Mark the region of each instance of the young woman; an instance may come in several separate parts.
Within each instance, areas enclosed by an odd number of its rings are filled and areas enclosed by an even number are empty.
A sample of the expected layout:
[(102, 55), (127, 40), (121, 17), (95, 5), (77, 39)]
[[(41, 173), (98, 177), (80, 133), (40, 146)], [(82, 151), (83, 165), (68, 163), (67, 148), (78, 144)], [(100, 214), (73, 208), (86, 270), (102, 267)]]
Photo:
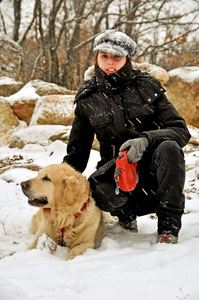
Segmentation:
[[(76, 105), (75, 116), (67, 148), (67, 154), (63, 160), (82, 173), (86, 167), (95, 133), (100, 145), (100, 151), (101, 159), (98, 163), (98, 170), (127, 148), (127, 158), (129, 163), (137, 163), (137, 168), (139, 180), (135, 189), (129, 192), (120, 192), (121, 198), (115, 198), (113, 185), (113, 191), (102, 189), (102, 196), (97, 193), (94, 195), (96, 203), (102, 210), (108, 211), (113, 215), (118, 216), (120, 225), (126, 229), (137, 232), (137, 226), (136, 217), (154, 212), (156, 212), (158, 219), (158, 242), (177, 243), (181, 224), (181, 219), (184, 209), (184, 199), (183, 190), (185, 175), (185, 166), (182, 148), (188, 143), (190, 136), (184, 120), (164, 95), (165, 90), (158, 81), (148, 74), (132, 68), (131, 59), (136, 53), (136, 43), (128, 36), (120, 31), (108, 30), (96, 37), (94, 44), (94, 53), (96, 53), (96, 62), (93, 76), (84, 82), (77, 94), (75, 100)], [(105, 175), (104, 177), (105, 182), (110, 180)]]

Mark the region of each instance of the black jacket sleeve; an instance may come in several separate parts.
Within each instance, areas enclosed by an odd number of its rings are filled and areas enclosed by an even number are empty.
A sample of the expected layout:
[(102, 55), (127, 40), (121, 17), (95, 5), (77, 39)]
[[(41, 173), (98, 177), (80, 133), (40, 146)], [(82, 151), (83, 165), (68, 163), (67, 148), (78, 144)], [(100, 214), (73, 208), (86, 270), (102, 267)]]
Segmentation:
[(169, 140), (167, 139), (173, 140), (177, 142), (179, 146), (183, 148), (188, 142), (190, 138), (191, 137), (187, 127), (185, 121), (179, 114), (175, 108), (165, 95), (164, 94), (154, 101), (153, 105), (155, 109), (155, 115), (157, 116), (157, 120), (160, 125), (160, 129), (154, 130), (145, 131), (139, 136), (145, 136), (148, 140), (149, 144), (153, 144), (157, 141)]
[(79, 101), (75, 110), (75, 117), (73, 122), (71, 131), (67, 148), (67, 154), (62, 161), (66, 162), (79, 171), (82, 172), (84, 171), (87, 165), (94, 137), (94, 132), (89, 122), (85, 116), (84, 117), (83, 111), (81, 107), (81, 101)]

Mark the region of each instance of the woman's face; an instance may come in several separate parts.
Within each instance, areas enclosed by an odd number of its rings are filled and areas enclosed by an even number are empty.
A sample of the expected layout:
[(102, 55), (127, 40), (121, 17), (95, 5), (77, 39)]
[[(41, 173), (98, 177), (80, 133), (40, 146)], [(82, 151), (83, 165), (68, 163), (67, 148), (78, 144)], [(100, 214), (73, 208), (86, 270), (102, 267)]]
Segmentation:
[(111, 53), (107, 52), (98, 52), (97, 59), (97, 63), (100, 69), (106, 73), (108, 75), (113, 73), (117, 71), (123, 67), (126, 63), (127, 62), (127, 58), (125, 57), (119, 57)]

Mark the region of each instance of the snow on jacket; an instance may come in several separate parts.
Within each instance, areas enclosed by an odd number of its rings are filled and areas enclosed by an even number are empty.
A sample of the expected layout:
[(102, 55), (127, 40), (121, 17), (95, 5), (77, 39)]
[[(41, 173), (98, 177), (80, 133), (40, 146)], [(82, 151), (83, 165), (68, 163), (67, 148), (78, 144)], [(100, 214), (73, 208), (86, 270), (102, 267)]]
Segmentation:
[(118, 71), (108, 76), (96, 66), (92, 76), (82, 84), (75, 98), (76, 107), (75, 111), (75, 115), (67, 148), (67, 154), (63, 160), (68, 163), (81, 172), (85, 169), (88, 161), (95, 133), (100, 145), (100, 150), (101, 160), (98, 164), (98, 167), (110, 160), (118, 154), (120, 147), (126, 140), (143, 136), (147, 138), (150, 148), (164, 140), (173, 140), (177, 142), (180, 147), (184, 147), (190, 139), (190, 135), (184, 120), (178, 113), (174, 107), (164, 94), (165, 90), (157, 80), (149, 74), (132, 68), (131, 63), (128, 63)]

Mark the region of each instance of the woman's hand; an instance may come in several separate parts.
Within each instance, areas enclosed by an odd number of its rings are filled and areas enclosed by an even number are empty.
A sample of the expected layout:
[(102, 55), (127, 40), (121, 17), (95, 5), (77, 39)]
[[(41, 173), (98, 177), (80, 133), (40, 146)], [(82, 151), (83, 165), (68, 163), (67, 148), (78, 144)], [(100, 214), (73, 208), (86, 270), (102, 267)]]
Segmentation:
[(140, 137), (142, 138), (137, 138), (128, 140), (124, 143), (121, 146), (119, 150), (121, 152), (125, 150), (128, 150), (127, 155), (127, 159), (129, 163), (134, 163), (138, 161), (142, 158), (143, 154), (148, 146), (148, 142), (146, 138), (144, 137)]

